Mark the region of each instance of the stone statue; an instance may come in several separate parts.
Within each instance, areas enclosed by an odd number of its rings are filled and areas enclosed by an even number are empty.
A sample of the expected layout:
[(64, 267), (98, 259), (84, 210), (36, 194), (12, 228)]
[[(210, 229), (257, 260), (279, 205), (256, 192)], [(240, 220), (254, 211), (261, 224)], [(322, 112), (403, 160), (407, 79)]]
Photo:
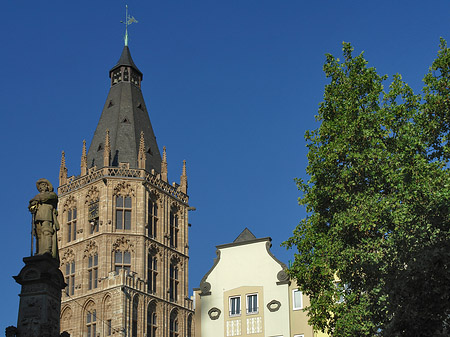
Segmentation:
[(40, 193), (30, 200), (28, 208), (33, 215), (33, 231), (36, 237), (36, 255), (42, 255), (46, 253), (52, 254), (50, 255), (59, 261), (57, 242), (57, 232), (60, 228), (57, 218), (57, 207), (58, 197), (53, 188), (52, 184), (47, 179), (41, 178), (36, 183), (36, 187)]

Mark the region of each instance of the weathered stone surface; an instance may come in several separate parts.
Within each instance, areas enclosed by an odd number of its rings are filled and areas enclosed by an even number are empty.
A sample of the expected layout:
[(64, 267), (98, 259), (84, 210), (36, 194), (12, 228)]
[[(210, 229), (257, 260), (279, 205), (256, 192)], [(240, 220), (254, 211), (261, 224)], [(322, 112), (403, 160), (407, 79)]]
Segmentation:
[[(61, 272), (58, 268), (59, 262), (49, 254), (46, 254), (23, 258), (25, 265), (17, 276), (13, 277), (22, 287), (21, 291), (16, 335), (22, 337), (56, 337), (60, 335), (60, 313), (61, 291), (65, 286), (64, 278)], [(15, 336), (11, 328), (10, 336)]]

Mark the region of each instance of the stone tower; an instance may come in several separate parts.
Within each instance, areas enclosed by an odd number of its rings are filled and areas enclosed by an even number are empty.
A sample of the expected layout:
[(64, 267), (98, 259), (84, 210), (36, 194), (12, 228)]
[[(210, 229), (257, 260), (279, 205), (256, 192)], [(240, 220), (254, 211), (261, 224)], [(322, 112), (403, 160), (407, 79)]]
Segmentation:
[(117, 336), (149, 336), (169, 337), (193, 335), (193, 317), (192, 302), (188, 295), (188, 205), (186, 165), (183, 161), (180, 183), (168, 184), (166, 152), (164, 147), (162, 158), (156, 140), (141, 90), (143, 75), (132, 60), (129, 48), (125, 46), (118, 62), (110, 71), (111, 85), (100, 119), (88, 151), (83, 141), (80, 175), (68, 177), (64, 152), (62, 156), (59, 179), (59, 221), (61, 225), (58, 242), (62, 270), (67, 286), (62, 296), (61, 319), (61, 331), (68, 331), (72, 337)]

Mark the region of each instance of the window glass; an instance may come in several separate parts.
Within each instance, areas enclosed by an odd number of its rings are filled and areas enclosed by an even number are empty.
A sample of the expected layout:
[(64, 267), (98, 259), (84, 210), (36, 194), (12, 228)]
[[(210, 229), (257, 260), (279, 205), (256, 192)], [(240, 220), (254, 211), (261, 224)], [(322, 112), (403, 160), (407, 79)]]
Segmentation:
[(297, 289), (295, 290), (293, 290), (293, 309), (295, 310), (302, 309), (302, 292)]
[(240, 297), (230, 297), (230, 316), (233, 315), (240, 315), (241, 312)]
[(257, 294), (250, 294), (252, 295), (247, 295), (247, 313), (257, 313), (258, 311)]

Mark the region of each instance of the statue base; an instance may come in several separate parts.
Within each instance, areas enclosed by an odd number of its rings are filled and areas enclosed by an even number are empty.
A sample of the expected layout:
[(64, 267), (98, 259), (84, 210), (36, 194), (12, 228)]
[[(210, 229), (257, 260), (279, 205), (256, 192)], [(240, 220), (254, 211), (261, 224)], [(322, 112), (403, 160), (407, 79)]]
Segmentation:
[(15, 281), (22, 286), (20, 296), (19, 312), (18, 317), (16, 334), (20, 337), (60, 337), (60, 320), (61, 292), (66, 286), (62, 272), (58, 269), (60, 263), (49, 254), (27, 257), (23, 259), (25, 265), (17, 276), (14, 276)]

